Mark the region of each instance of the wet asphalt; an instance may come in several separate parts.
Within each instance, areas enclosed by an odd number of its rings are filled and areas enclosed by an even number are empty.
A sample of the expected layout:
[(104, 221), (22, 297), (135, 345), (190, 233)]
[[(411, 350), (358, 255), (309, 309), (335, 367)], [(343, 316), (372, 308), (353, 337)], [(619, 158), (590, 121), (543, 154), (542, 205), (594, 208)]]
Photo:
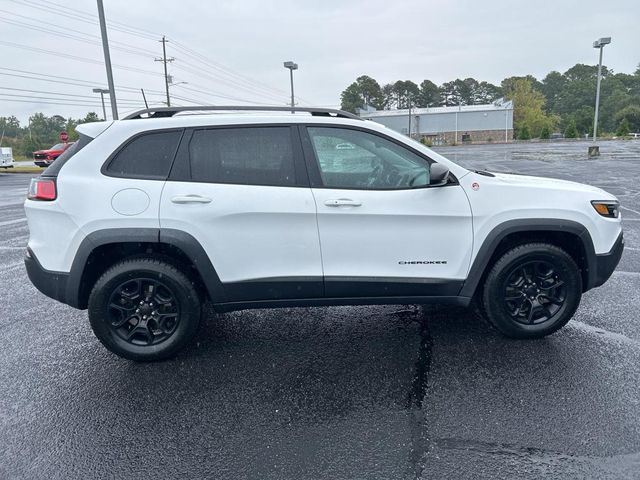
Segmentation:
[(343, 307), (246, 311), (220, 315), (209, 312), (197, 343), (175, 359), (156, 364), (137, 364), (114, 357), (93, 337), (84, 313), (45, 298), (29, 283), (22, 263), (28, 232), (22, 204), (30, 177), (0, 173), (0, 479), (141, 478), (293, 479), (532, 478), (640, 478), (640, 142), (601, 142), (602, 157), (594, 161), (586, 158), (587, 143), (465, 146), (438, 148), (439, 152), (467, 167), (556, 177), (597, 185), (617, 195), (624, 209), (626, 249), (619, 267), (607, 284), (586, 294), (574, 319), (561, 331), (541, 341), (508, 341), (479, 321), (468, 309), (432, 306)]

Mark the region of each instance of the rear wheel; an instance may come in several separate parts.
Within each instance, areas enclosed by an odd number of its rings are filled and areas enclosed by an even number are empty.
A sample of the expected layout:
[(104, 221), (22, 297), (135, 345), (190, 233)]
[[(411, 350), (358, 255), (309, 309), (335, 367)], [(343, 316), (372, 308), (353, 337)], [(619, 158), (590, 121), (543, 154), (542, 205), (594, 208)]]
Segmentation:
[(201, 311), (200, 300), (196, 289), (189, 278), (173, 265), (150, 258), (140, 258), (123, 261), (113, 266), (100, 277), (90, 294), (88, 308), (90, 324), (95, 334), (107, 349), (124, 358), (139, 361), (153, 361), (172, 357), (191, 341), (198, 329)]
[(582, 291), (582, 283), (579, 269), (572, 257), (563, 250), (553, 245), (541, 243), (520, 245), (505, 253), (494, 265), (487, 276), (483, 293), (483, 304), (488, 319), (501, 333), (514, 338), (538, 338), (553, 333), (565, 325), (572, 317), (580, 302)]

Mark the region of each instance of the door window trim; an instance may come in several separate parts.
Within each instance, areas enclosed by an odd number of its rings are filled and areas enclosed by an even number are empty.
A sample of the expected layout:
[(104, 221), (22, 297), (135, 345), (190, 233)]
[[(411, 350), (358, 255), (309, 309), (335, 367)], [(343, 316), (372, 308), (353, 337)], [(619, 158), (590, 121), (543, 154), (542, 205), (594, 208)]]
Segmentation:
[(449, 176), (449, 182), (445, 185), (427, 185), (412, 187), (386, 188), (373, 188), (341, 187), (327, 186), (323, 183), (319, 165), (320, 163), (315, 153), (310, 134), (307, 129), (315, 127), (324, 128), (332, 128), (358, 131), (376, 136), (393, 143), (409, 151), (424, 160), (429, 166), (437, 162), (423, 153), (400, 141), (394, 138), (373, 130), (361, 127), (349, 125), (325, 123), (306, 123), (298, 125), (299, 130), (311, 188), (338, 190), (377, 191), (384, 191), (389, 192), (405, 190), (418, 190), (428, 188), (437, 188), (458, 185), (458, 180), (450, 171)]
[[(170, 172), (167, 181), (229, 185), (261, 186), (285, 188), (310, 188), (309, 176), (299, 131), (294, 124), (284, 123), (251, 123), (253, 124), (220, 125), (191, 127), (186, 129), (179, 147)], [(276, 184), (220, 181), (213, 182), (206, 180), (192, 179), (189, 148), (195, 132), (221, 129), (262, 128), (270, 128), (272, 127), (288, 128), (290, 132), (293, 155), (293, 163), (295, 179), (295, 183), (290, 185)]]

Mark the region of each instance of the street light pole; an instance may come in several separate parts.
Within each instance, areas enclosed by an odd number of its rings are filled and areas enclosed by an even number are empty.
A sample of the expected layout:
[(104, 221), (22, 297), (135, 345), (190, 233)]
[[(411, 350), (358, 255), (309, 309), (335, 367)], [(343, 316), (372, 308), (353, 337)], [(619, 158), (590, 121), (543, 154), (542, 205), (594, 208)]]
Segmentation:
[(92, 91), (95, 93), (100, 93), (103, 113), (103, 118), (106, 122), (106, 111), (104, 99), (104, 95), (105, 93), (109, 93), (109, 90), (105, 89), (98, 88), (94, 88)]
[[(603, 47), (611, 42), (611, 37), (603, 37), (593, 42), (593, 48), (599, 48), (599, 60), (597, 77), (596, 98), (594, 118), (593, 137), (594, 145), (597, 138), (597, 131), (599, 107), (600, 97), (600, 93), (603, 52)], [(599, 155), (599, 147), (595, 145), (589, 148), (589, 156), (595, 156)]]
[(293, 70), (297, 70), (299, 65), (292, 61), (288, 61), (284, 62), (284, 67), (290, 70), (290, 77), (291, 99), (291, 103), (292, 113), (294, 113), (293, 107), (294, 109), (295, 105), (294, 90), (293, 75)]
[(102, 0), (97, 0), (97, 3), (101, 33), (104, 57), (108, 83), (112, 113), (112, 118), (117, 121), (118, 117), (116, 98), (113, 79), (111, 62), (108, 41), (104, 11)]

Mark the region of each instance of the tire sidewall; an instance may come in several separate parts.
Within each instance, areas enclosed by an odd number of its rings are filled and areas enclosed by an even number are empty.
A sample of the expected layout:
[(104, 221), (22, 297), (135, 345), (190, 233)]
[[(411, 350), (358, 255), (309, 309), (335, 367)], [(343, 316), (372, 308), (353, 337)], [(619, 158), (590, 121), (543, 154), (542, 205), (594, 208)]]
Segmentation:
[[(152, 361), (171, 357), (184, 347), (197, 331), (200, 317), (200, 304), (197, 293), (189, 280), (172, 266), (156, 261), (139, 260), (124, 262), (107, 271), (97, 282), (90, 295), (88, 309), (90, 323), (95, 335), (110, 351), (125, 358), (138, 361)], [(179, 308), (179, 321), (176, 329), (170, 337), (155, 345), (144, 346), (131, 344), (118, 335), (109, 325), (110, 321), (106, 311), (113, 290), (125, 282), (135, 278), (143, 278), (160, 281), (173, 293)]]

